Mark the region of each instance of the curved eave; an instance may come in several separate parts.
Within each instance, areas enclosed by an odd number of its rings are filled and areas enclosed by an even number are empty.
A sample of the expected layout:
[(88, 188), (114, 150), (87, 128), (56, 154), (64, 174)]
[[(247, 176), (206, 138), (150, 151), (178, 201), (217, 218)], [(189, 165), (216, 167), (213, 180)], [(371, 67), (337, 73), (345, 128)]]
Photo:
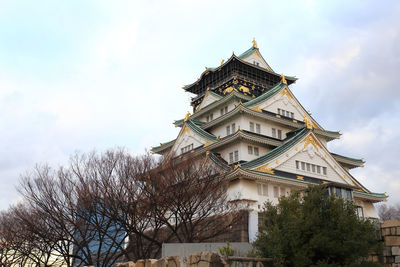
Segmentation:
[(249, 169), (255, 168), (279, 156), (284, 153), (291, 148), (301, 140), (308, 134), (311, 132), (306, 128), (304, 128), (292, 137), (284, 141), (282, 145), (277, 147), (263, 155), (253, 160), (247, 162), (243, 164), (242, 165), (243, 168), (251, 168)]
[(215, 153), (211, 152), (208, 154), (208, 158), (213, 162), (223, 169), (223, 170), (228, 171), (230, 170), (230, 167), (218, 157), (217, 156)]
[[(205, 124), (206, 122), (201, 121), (196, 119), (191, 119), (193, 118), (189, 117), (190, 120), (198, 126), (200, 127), (201, 126)], [(173, 124), (176, 126), (174, 127), (182, 127), (184, 123), (184, 119), (179, 119), (181, 120), (175, 120)]]
[(371, 193), (367, 192), (353, 191), (354, 198), (365, 200), (375, 203), (377, 202), (386, 201), (388, 197), (389, 196), (384, 193)]
[(155, 147), (152, 147), (151, 151), (154, 153), (158, 153), (156, 154), (162, 153), (166, 151), (171, 148), (172, 148), (172, 147), (175, 143), (176, 139), (173, 140), (165, 143), (163, 143), (159, 146)]
[(257, 105), (271, 98), (272, 97), (285, 87), (288, 86), (280, 82), (279, 82), (267, 91), (262, 94), (259, 96), (245, 103), (244, 102), (244, 106), (249, 107)]
[[(242, 178), (252, 180), (256, 180), (268, 182), (282, 183), (288, 185), (294, 186), (300, 188), (306, 188), (311, 185), (324, 185), (326, 181), (322, 180), (319, 182), (315, 182), (305, 181), (297, 179), (289, 178), (273, 174), (258, 172), (257, 171), (242, 169), (244, 168), (240, 167), (227, 174), (227, 179), (232, 180)], [(379, 193), (370, 193), (353, 190), (353, 194), (355, 199), (359, 199), (369, 201), (374, 203), (384, 201), (389, 197), (385, 194)], [(344, 183), (343, 186), (347, 186)]]
[(251, 170), (247, 170), (241, 167), (240, 167), (227, 174), (227, 179), (232, 180), (238, 179), (239, 178), (243, 178), (251, 180), (257, 180), (269, 182), (282, 183), (284, 184), (302, 188), (306, 188), (310, 185), (318, 185), (318, 183), (315, 183), (306, 181), (298, 180), (280, 176), (273, 174), (264, 173)]
[(193, 122), (189, 119), (183, 124), (187, 126), (193, 131), (204, 138), (211, 141), (216, 141), (217, 139), (218, 138), (214, 135), (204, 130), (198, 126)]
[(361, 159), (357, 159), (343, 156), (338, 154), (332, 153), (330, 154), (340, 163), (346, 167), (350, 169), (358, 167), (363, 167), (365, 162)]
[[(183, 86), (183, 90), (193, 93), (192, 90), (193, 87), (200, 83), (203, 78), (208, 75), (219, 71), (226, 66), (235, 60), (237, 60), (241, 63), (246, 65), (247, 66), (255, 68), (260, 70), (268, 74), (280, 77), (281, 75), (276, 73), (272, 71), (270, 71), (262, 67), (254, 65), (250, 63), (245, 61), (233, 54), (225, 63), (220, 66), (216, 68), (207, 68), (200, 76), (200, 78), (191, 84)], [(293, 83), (298, 79), (292, 76), (285, 76), (285, 77), (289, 84)]]

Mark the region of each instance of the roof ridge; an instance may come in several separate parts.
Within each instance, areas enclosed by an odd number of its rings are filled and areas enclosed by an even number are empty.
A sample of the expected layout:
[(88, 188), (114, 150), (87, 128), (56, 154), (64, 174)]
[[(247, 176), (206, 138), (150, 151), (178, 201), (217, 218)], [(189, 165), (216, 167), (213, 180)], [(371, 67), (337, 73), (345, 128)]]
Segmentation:
[(214, 135), (204, 130), (198, 126), (190, 119), (188, 119), (185, 123), (188, 127), (200, 135), (209, 140), (216, 141), (217, 139), (218, 138)]
[(282, 85), (285, 85), (281, 81), (279, 82), (267, 91), (262, 94), (259, 96), (243, 104), (246, 108), (247, 107), (258, 104), (260, 102), (265, 100), (269, 98), (280, 91), (284, 86), (282, 88)]

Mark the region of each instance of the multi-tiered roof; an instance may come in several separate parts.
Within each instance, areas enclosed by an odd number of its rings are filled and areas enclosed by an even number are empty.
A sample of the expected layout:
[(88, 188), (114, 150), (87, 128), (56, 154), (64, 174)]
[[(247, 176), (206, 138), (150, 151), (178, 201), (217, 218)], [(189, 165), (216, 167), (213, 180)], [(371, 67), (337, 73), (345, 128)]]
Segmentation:
[(187, 114), (185, 118), (174, 122), (181, 130), (177, 138), (153, 148), (153, 152), (160, 154), (173, 153), (181, 158), (189, 153), (193, 156), (206, 156), (226, 170), (230, 179), (245, 179), (283, 184), (293, 188), (301, 188), (313, 184), (327, 184), (352, 190), (354, 197), (364, 201), (377, 202), (387, 198), (386, 194), (372, 193), (358, 182), (349, 172), (350, 169), (364, 166), (364, 161), (332, 153), (327, 148), (327, 142), (341, 137), (339, 132), (326, 130), (312, 118), (296, 98), (289, 87), (298, 78), (275, 73), (261, 55), (255, 40), (253, 46), (240, 56), (232, 55), (226, 62), (222, 61), (218, 68), (206, 68), (197, 81), (189, 85), (184, 86), (184, 90), (195, 95), (192, 99), (193, 114)]

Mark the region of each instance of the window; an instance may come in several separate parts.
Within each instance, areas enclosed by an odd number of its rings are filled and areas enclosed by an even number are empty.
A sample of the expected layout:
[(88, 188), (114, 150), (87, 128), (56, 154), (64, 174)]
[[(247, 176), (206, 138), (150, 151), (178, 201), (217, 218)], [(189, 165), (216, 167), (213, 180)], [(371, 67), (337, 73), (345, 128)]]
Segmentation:
[(206, 118), (207, 123), (208, 122), (213, 120), (213, 113), (209, 114)]
[(279, 197), (279, 188), (275, 186), (274, 189), (274, 197), (277, 198)]
[(357, 206), (357, 210), (356, 211), (359, 218), (363, 219), (364, 218), (363, 209), (361, 206)]
[(264, 196), (268, 196), (268, 186), (264, 184), (262, 186), (262, 195)]
[(300, 169), (300, 163), (301, 165), (301, 170), (309, 172), (316, 173), (320, 174), (327, 175), (327, 167), (317, 165), (309, 163), (298, 161), (296, 161), (296, 169)]
[(220, 109), (220, 114), (221, 116), (228, 112), (228, 106), (225, 107)]
[(272, 128), (272, 137), (276, 138), (276, 129), (274, 128)]
[(256, 133), (260, 134), (261, 130), (260, 124), (256, 124)]
[(234, 160), (233, 156), (233, 152), (230, 152), (229, 155), (229, 163), (233, 163), (233, 158)]
[(286, 192), (285, 188), (281, 187), (280, 190), (281, 196), (285, 196), (285, 192)]
[(249, 122), (250, 131), (253, 132), (254, 132), (254, 123), (253, 122)]
[(232, 130), (231, 129), (232, 134), (236, 132), (236, 127), (234, 122), (231, 126)]
[(191, 144), (186, 146), (182, 148), (181, 147), (181, 152), (182, 154), (187, 152), (193, 149), (193, 144)]
[(261, 184), (257, 184), (257, 187), (258, 195), (262, 195), (262, 185)]
[(350, 189), (338, 187), (329, 187), (327, 191), (328, 193), (329, 191), (329, 195), (333, 195), (344, 199), (347, 200), (352, 200), (353, 198), (352, 194), (352, 190)]
[(338, 187), (336, 189), (336, 195), (340, 197), (342, 197), (342, 189)]
[(277, 110), (278, 114), (289, 118), (294, 118), (294, 113), (289, 111), (278, 108)]
[(278, 139), (282, 139), (282, 131), (280, 130), (278, 130)]
[(349, 188), (347, 191), (346, 189), (346, 193), (347, 199), (352, 199), (352, 192)]
[(226, 134), (229, 135), (230, 135), (230, 126), (227, 126), (226, 129)]
[(252, 146), (248, 146), (248, 154), (252, 155), (253, 153), (253, 147)]
[(258, 147), (254, 147), (254, 154), (255, 156), (259, 156), (259, 151)]
[(239, 161), (239, 154), (237, 150), (233, 152), (235, 153), (234, 154), (235, 162)]

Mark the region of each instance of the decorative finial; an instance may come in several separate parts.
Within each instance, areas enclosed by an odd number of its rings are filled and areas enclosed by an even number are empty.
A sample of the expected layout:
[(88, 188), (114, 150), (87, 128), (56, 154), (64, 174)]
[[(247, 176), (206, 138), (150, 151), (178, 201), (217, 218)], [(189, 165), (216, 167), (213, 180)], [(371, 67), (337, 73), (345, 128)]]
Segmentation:
[(238, 131), (241, 131), (241, 128), (239, 124), (238, 129)]
[(205, 67), (206, 72), (208, 69), (208, 67)]
[(222, 66), (224, 63), (224, 59), (222, 59), (221, 64)]
[(215, 139), (218, 141), (220, 141), (220, 136), (219, 136)]
[(236, 169), (241, 167), (240, 161), (239, 163), (234, 166), (234, 170), (236, 170)]
[(257, 43), (254, 37), (252, 43), (253, 43), (253, 47), (257, 49), (258, 49)]
[(210, 152), (211, 151), (206, 151), (206, 156), (209, 156)]
[(305, 122), (307, 129), (313, 130), (311, 129), (313, 129), (313, 125), (311, 121), (306, 118), (306, 116), (304, 116), (304, 120), (303, 121)]
[(185, 115), (184, 122), (185, 122), (189, 119), (190, 115), (190, 112), (187, 112), (186, 117)]
[(287, 85), (287, 82), (284, 75), (282, 73), (281, 76), (281, 81), (282, 83)]

